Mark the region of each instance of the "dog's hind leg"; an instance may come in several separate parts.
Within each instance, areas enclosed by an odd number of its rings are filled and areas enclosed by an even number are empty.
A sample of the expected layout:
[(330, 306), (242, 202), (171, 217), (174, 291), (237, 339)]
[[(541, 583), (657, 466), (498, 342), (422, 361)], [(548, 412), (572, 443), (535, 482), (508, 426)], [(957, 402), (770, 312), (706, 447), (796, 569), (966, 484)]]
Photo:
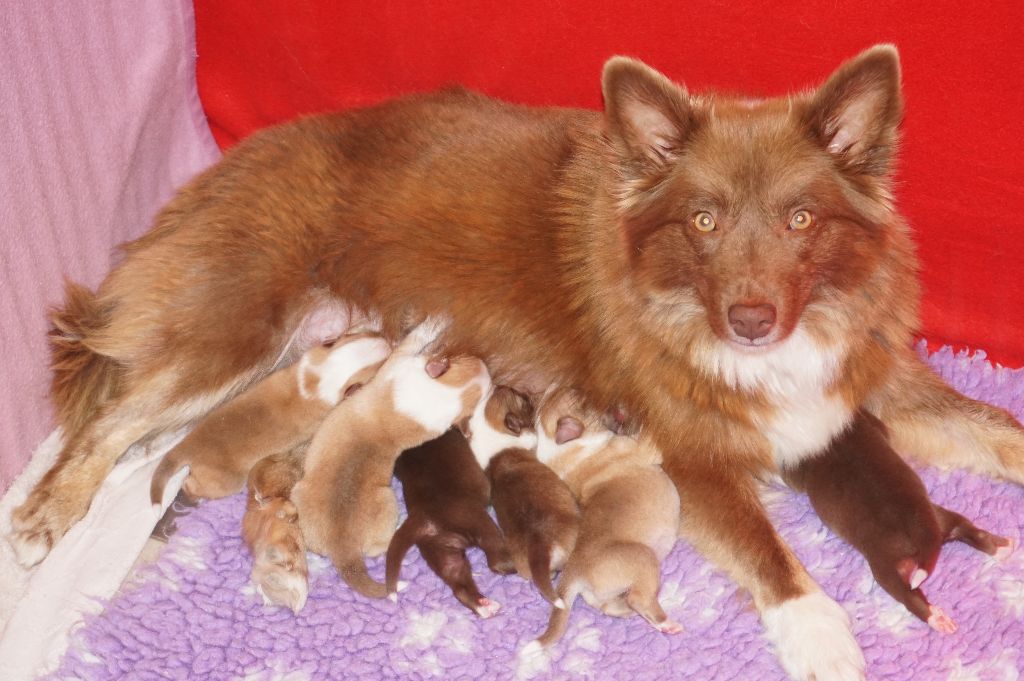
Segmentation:
[(231, 383), (169, 404), (164, 397), (174, 393), (167, 388), (172, 382), (164, 375), (137, 384), (134, 389), (125, 391), (97, 409), (94, 418), (65, 443), (54, 465), (37, 484), (25, 502), (13, 512), (10, 542), (21, 565), (29, 567), (41, 561), (71, 526), (85, 515), (96, 492), (121, 455), (133, 444), (185, 425), (229, 395), (235, 384)]
[(937, 466), (962, 468), (1024, 484), (1024, 427), (1008, 412), (962, 395), (948, 385), (915, 356), (898, 366), (883, 392), (873, 397), (868, 405), (889, 429), (894, 447), (903, 454)]

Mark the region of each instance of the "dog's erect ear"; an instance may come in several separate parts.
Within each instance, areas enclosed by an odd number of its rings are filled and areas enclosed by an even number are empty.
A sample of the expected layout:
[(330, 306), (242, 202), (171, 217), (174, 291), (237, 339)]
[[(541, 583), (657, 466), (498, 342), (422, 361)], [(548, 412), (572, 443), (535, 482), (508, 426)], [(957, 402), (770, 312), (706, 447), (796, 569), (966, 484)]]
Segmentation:
[(845, 166), (853, 171), (873, 175), (885, 175), (889, 170), (897, 139), (897, 129), (902, 117), (902, 99), (900, 85), (900, 66), (898, 52), (893, 45), (876, 45), (845, 63), (812, 95), (806, 121), (817, 140)]
[(558, 419), (556, 427), (555, 440), (556, 444), (560, 445), (579, 438), (582, 434), (584, 429), (582, 423), (576, 418), (569, 416), (564, 416)]
[(607, 130), (613, 142), (619, 146), (619, 151), (631, 160), (642, 162), (655, 168), (663, 168), (677, 157), (693, 125), (692, 109), (686, 91), (655, 70), (636, 60), (622, 56), (610, 59), (604, 66), (602, 82)]

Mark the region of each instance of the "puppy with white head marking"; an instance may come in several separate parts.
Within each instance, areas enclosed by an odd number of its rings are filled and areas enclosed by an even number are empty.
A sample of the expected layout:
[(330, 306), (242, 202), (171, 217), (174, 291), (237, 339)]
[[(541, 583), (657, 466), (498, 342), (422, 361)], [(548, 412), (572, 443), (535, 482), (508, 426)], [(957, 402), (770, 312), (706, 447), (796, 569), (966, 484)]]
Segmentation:
[(402, 485), (408, 516), (391, 540), (386, 557), (386, 586), (390, 597), (396, 598), (398, 579), (404, 554), (415, 544), (431, 569), (449, 586), (459, 602), (483, 618), (491, 618), (500, 608), (500, 603), (484, 596), (476, 585), (465, 550), (477, 545), (484, 551), (491, 571), (508, 575), (513, 569), (512, 561), (501, 533), (487, 512), (491, 488), (484, 473), (476, 463), (465, 436), (459, 428), (453, 427), (441, 436), (403, 452), (395, 462), (394, 473)]
[(547, 630), (523, 651), (530, 655), (557, 642), (565, 632), (574, 599), (580, 594), (591, 605), (613, 616), (627, 616), (635, 612), (663, 633), (679, 633), (683, 628), (668, 617), (657, 600), (660, 583), (660, 563), (675, 544), (679, 526), (679, 499), (673, 483), (661, 469), (661, 451), (645, 439), (616, 434), (606, 428), (600, 415), (583, 408), (575, 392), (557, 390), (548, 394), (540, 407), (538, 422), (538, 456), (564, 479), (582, 507), (582, 522), (577, 542), (560, 576), (557, 592), (566, 607), (553, 609)]
[(576, 543), (580, 518), (578, 504), (565, 483), (548, 467), (537, 460), (533, 407), (528, 398), (505, 386), (497, 386), (486, 400), (481, 403), (470, 422), (470, 444), (478, 462), (484, 467), (491, 484), (491, 501), (518, 573), (527, 580), (532, 580), (544, 598), (559, 607), (563, 606), (552, 585), (551, 572), (561, 569)]
[(456, 422), (468, 418), (491, 385), (489, 375), (481, 360), (464, 356), (441, 361), (428, 357), (430, 343), (436, 339), (441, 326), (428, 321), (410, 332), (380, 369), (374, 379), (328, 415), (309, 446), (303, 479), (293, 488), (292, 499), (298, 509), (300, 526), (310, 549), (330, 557), (344, 580), (361, 594), (378, 599), (386, 595), (385, 586), (370, 578), (363, 557), (384, 553), (394, 533), (398, 518), (397, 500), (390, 486), (395, 461), (403, 451), (440, 436)]
[(342, 337), (331, 344), (318, 346), (309, 350), (294, 364), (271, 374), (248, 390), (213, 410), (176, 446), (165, 456), (155, 472), (151, 484), (151, 501), (159, 504), (167, 480), (185, 465), (189, 466), (190, 472), (183, 485), (184, 492), (193, 497), (218, 498), (241, 491), (255, 462), (269, 455), (288, 452), (310, 439), (330, 410), (355, 389), (370, 380), (390, 352), (390, 346), (381, 336), (368, 333), (354, 333)]

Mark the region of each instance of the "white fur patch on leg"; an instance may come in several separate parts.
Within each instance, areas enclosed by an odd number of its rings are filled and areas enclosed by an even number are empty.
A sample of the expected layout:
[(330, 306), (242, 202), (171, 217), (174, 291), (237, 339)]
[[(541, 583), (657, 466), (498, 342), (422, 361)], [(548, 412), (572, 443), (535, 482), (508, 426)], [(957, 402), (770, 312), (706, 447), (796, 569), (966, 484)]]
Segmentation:
[(950, 634), (957, 632), (957, 626), (953, 620), (939, 607), (932, 605), (929, 612), (930, 612), (927, 623), (931, 628), (941, 633)]
[(928, 577), (929, 573), (921, 568), (917, 568), (911, 576), (909, 584), (911, 589), (916, 589), (920, 587)]
[(842, 607), (819, 590), (765, 610), (762, 615), (767, 637), (776, 647), (780, 662), (791, 678), (797, 681), (861, 681), (865, 680), (863, 655), (850, 630), (849, 617)]
[(550, 658), (548, 653), (538, 640), (533, 640), (520, 649), (517, 655), (516, 676), (517, 680), (530, 679), (548, 670), (550, 665)]

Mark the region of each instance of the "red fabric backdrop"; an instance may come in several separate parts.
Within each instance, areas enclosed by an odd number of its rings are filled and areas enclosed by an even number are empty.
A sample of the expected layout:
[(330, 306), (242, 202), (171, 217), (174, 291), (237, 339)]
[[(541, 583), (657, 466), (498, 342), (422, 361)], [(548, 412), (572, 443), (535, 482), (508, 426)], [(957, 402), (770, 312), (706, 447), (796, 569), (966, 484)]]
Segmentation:
[(781, 0), (775, 3), (657, 0), (640, 3), (604, 0), (520, 0), (513, 2), (379, 0), (371, 3), (321, 0), (196, 0), (199, 88), (215, 137), (224, 148), (256, 129), (304, 113), (369, 104), (399, 94), (456, 82), (514, 102), (600, 107), (599, 75), (603, 61), (614, 53), (637, 56), (693, 90), (710, 88), (768, 95), (818, 84), (844, 59), (877, 42), (894, 42), (902, 54), (906, 107), (897, 199), (918, 234), (926, 294), (923, 309), (923, 334), (933, 342), (983, 348), (1004, 365), (1024, 366), (1024, 97), (1024, 2), (1001, 0), (972, 6), (961, 2), (837, 3), (832, 0)]

